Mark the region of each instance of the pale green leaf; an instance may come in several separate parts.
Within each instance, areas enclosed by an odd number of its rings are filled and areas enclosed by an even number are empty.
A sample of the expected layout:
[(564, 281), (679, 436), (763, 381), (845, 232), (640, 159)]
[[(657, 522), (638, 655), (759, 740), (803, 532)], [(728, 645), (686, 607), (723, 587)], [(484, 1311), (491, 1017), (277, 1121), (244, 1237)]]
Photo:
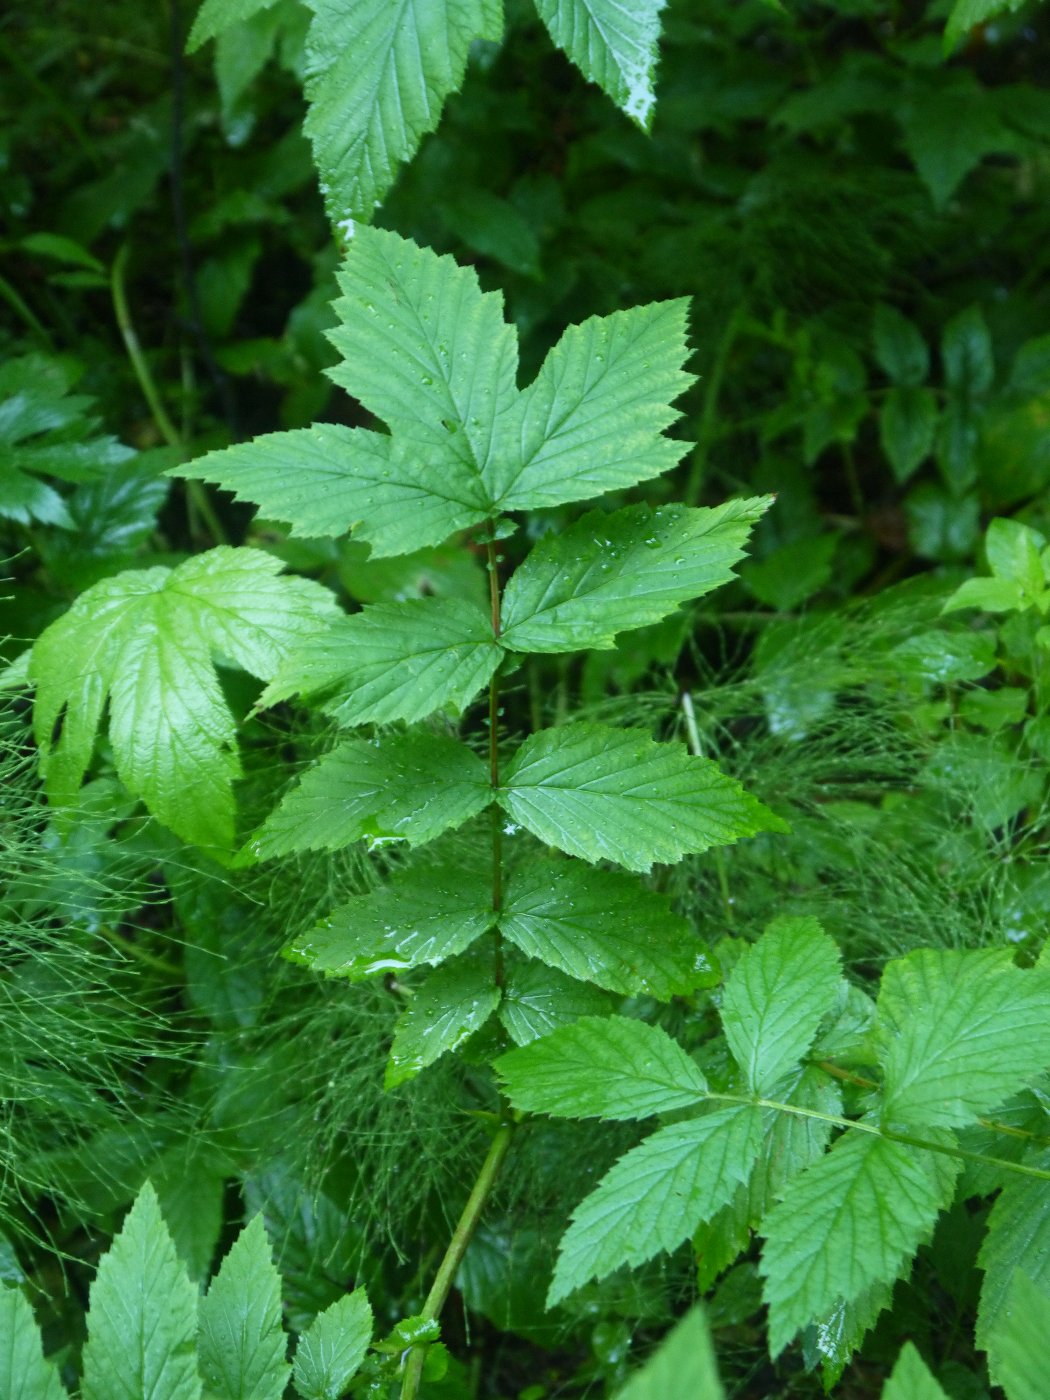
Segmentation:
[(262, 1216), (257, 1214), (238, 1236), (200, 1304), (198, 1346), (200, 1371), (210, 1400), (282, 1400), (291, 1368), (285, 1359), (287, 1344), (281, 1321), (281, 1279), (273, 1263)]
[(18, 1288), (2, 1287), (0, 1291), (0, 1394), (7, 1400), (67, 1400), (67, 1395), (55, 1366), (44, 1358), (40, 1331), (34, 1318), (30, 1304)]
[(852, 1132), (787, 1187), (782, 1200), (766, 1217), (761, 1229), (766, 1238), (761, 1265), (765, 1280), (764, 1296), (770, 1307), (769, 1350), (776, 1357), (800, 1329), (841, 1303), (854, 1301), (875, 1284), (892, 1281), (907, 1267), (918, 1246), (929, 1237), (939, 1213), (950, 1197), (958, 1162), (868, 1133)]
[(352, 1293), (338, 1300), (319, 1314), (299, 1340), (294, 1357), (294, 1385), (301, 1400), (340, 1400), (364, 1358), (372, 1337), (373, 1321), (371, 1308), (364, 1290), (359, 1288)]
[(197, 1294), (176, 1254), (175, 1247), (161, 1217), (155, 1192), (148, 1182), (140, 1192), (110, 1250), (102, 1257), (90, 1294), (87, 1341), (83, 1353), (82, 1400), (201, 1400), (202, 1390), (196, 1364)]
[(681, 299), (632, 308), (569, 327), (547, 356), (534, 382), (522, 392), (502, 426), (504, 446), (489, 478), (496, 506), (503, 511), (545, 508), (621, 490), (672, 469), (688, 449), (688, 443), (666, 438), (663, 432), (681, 415), (670, 406), (694, 380), (682, 367), (689, 353), (686, 341), (688, 300)]
[(415, 1076), (446, 1053), (455, 1049), (484, 1024), (499, 1004), (501, 992), (495, 981), (495, 958), (474, 952), (443, 963), (414, 994), (407, 1008), (398, 1019), (385, 1076), (386, 1088), (391, 1088)]
[(582, 723), (537, 732), (522, 745), (506, 769), (499, 800), (511, 817), (547, 844), (589, 861), (612, 860), (632, 870), (647, 871), (654, 861), (675, 862), (683, 855), (730, 843), (763, 830), (786, 830), (784, 823), (709, 760), (690, 756), (681, 744), (655, 743), (646, 732)]
[(616, 1396), (616, 1400), (724, 1400), (724, 1392), (719, 1378), (715, 1355), (705, 1315), (700, 1305), (696, 1304), (664, 1339), (642, 1369), (633, 1374)]
[(203, 0), (192, 27), (186, 45), (187, 51), (191, 53), (203, 46), (207, 41), (234, 25), (249, 19), (273, 5), (275, 0)]
[(989, 1369), (993, 1380), (1004, 1389), (1008, 1400), (1045, 1400), (1050, 1366), (1050, 1294), (1019, 1270), (1015, 1274), (995, 1332), (989, 1342)]
[(591, 511), (565, 531), (544, 536), (509, 580), (503, 596), (501, 642), (514, 650), (543, 653), (614, 647), (617, 633), (658, 622), (684, 602), (701, 596), (731, 579), (752, 528), (771, 503), (772, 497), (758, 497), (695, 510), (675, 504), (654, 509), (642, 504), (611, 513)]
[(898, 482), (908, 481), (933, 449), (939, 415), (936, 398), (932, 390), (922, 387), (894, 386), (886, 395), (879, 417), (880, 438), (883, 450)]
[(694, 1105), (707, 1095), (706, 1080), (693, 1060), (664, 1031), (637, 1020), (616, 1016), (587, 1017), (497, 1059), (494, 1066), (513, 1105), (529, 1112), (576, 1118), (596, 1117), (608, 1120), (641, 1118)]
[(990, 523), (986, 534), (985, 547), (989, 565), (996, 577), (1017, 583), (1028, 597), (1033, 598), (1041, 592), (1047, 583), (1041, 557), (1047, 541), (1040, 532), (1018, 521), (996, 517)]
[(558, 971), (535, 962), (515, 965), (508, 975), (499, 1014), (501, 1022), (516, 1045), (523, 1046), (549, 1034), (558, 1028), (575, 1023), (582, 1017), (600, 1016), (610, 1009), (610, 998), (596, 987), (575, 981)]
[(967, 579), (956, 589), (944, 604), (942, 611), (946, 613), (969, 607), (975, 607), (987, 612), (1002, 612), (1026, 609), (1029, 603), (1020, 584), (1009, 579), (992, 577)]
[(309, 637), (293, 649), (257, 704), (262, 709), (298, 693), (345, 725), (418, 720), (447, 704), (462, 709), (489, 680), (501, 658), (490, 621), (479, 608), (456, 599), (425, 598), (370, 606)]
[(660, 14), (667, 0), (632, 0), (628, 5), (619, 0), (533, 0), (552, 38), (588, 79), (598, 84), (622, 111), (646, 131), (650, 129), (655, 98), (654, 83), (660, 33)]
[[(1050, 1292), (1050, 1192), (1047, 1181), (1016, 1176), (1003, 1187), (988, 1217), (987, 1232), (978, 1257), (978, 1264), (984, 1272), (976, 1329), (976, 1345), (986, 1350), (990, 1349), (993, 1335), (1001, 1321), (1015, 1273), (1020, 1271), (1041, 1289)], [(1050, 1168), (1050, 1150), (1044, 1150), (1025, 1159), (1027, 1164), (1045, 1170)]]
[(538, 859), (514, 871), (508, 882), (500, 918), (501, 933), (524, 953), (579, 979), (628, 995), (644, 994), (667, 1000), (713, 982), (716, 975), (704, 944), (697, 937), (689, 922), (674, 914), (665, 898), (621, 872), (593, 869), (580, 863)]
[(574, 1212), (571, 1226), (562, 1241), (547, 1301), (550, 1306), (592, 1278), (602, 1278), (623, 1264), (640, 1265), (663, 1251), (674, 1250), (731, 1198), (738, 1186), (746, 1180), (762, 1142), (762, 1113), (748, 1106), (735, 1106), (661, 1129), (620, 1159)]
[(377, 889), (348, 901), (292, 944), (288, 955), (319, 972), (355, 981), (381, 972), (402, 971), (425, 962), (435, 965), (463, 951), (496, 921), (491, 896), (491, 873), (443, 865), (414, 864), (395, 873)]
[(956, 0), (948, 17), (944, 35), (944, 47), (946, 53), (951, 51), (973, 30), (1004, 14), (1017, 12), (1027, 0)]
[(816, 1066), (809, 1065), (778, 1085), (776, 1101), (796, 1106), (809, 1112), (796, 1114), (782, 1111), (771, 1112), (767, 1118), (763, 1146), (748, 1186), (749, 1224), (755, 1228), (783, 1193), (790, 1181), (823, 1156), (827, 1149), (834, 1125), (827, 1118), (841, 1115), (843, 1110), (841, 1090), (835, 1080)]
[(813, 917), (783, 917), (774, 920), (756, 943), (744, 951), (727, 980), (722, 999), (721, 1016), (727, 1040), (752, 1092), (760, 1096), (769, 1096), (781, 1078), (797, 1066), (812, 1044), (820, 1021), (834, 1008), (842, 975), (838, 948)]
[(881, 302), (875, 309), (873, 333), (876, 360), (894, 385), (912, 387), (922, 385), (928, 376), (930, 360), (929, 349), (918, 327), (895, 307)]
[(960, 1126), (997, 1107), (1050, 1064), (1050, 973), (1034, 970), (1024, 971), (1010, 964), (1009, 953), (998, 949), (975, 951), (921, 949), (885, 967), (877, 1006), (883, 1034), (879, 1052), (884, 1074), (883, 1122), (924, 1128)]
[(169, 475), (204, 479), (216, 483), (242, 500), (258, 504), (266, 517), (287, 522), (295, 535), (307, 537), (339, 537), (352, 530), (356, 538), (369, 542), (375, 556), (397, 555), (440, 543), (455, 531), (481, 522), (487, 514), (474, 481), (450, 456), (440, 456), (436, 473), (412, 445), (375, 432), (333, 424), (317, 424), (312, 427), (264, 435), (251, 442), (216, 451), (169, 470)]
[[(84, 591), (64, 616), (45, 630), (33, 648), (28, 672), (37, 689), (34, 724), (48, 796), (58, 805), (73, 803), (88, 764), (107, 695), (114, 760), (122, 781), (158, 819), (183, 838), (204, 846), (229, 847), (233, 833), (232, 782), (239, 773), (234, 720), (220, 687), (214, 659), (220, 656), (264, 680), (271, 678), (296, 639), (324, 626), (338, 613), (333, 596), (310, 580), (278, 577), (281, 561), (260, 551), (223, 546), (192, 557), (175, 567), (123, 572)], [(61, 733), (56, 742), (52, 735), (61, 716)]]
[(394, 181), (399, 165), (415, 153), (423, 136), (437, 127), (444, 101), (463, 81), (470, 44), (477, 39), (499, 40), (502, 29), (502, 6), (495, 0), (309, 0), (315, 16), (308, 37), (307, 117), (304, 131), (311, 140), (329, 215), (346, 233), (352, 233), (354, 220), (368, 221)]
[(399, 839), (419, 846), (482, 810), (493, 798), (485, 763), (470, 749), (449, 737), (420, 731), (369, 740), (359, 739), (343, 742), (314, 765), (280, 803), (238, 858), (243, 864), (301, 850), (336, 849), (365, 838), (375, 847)]

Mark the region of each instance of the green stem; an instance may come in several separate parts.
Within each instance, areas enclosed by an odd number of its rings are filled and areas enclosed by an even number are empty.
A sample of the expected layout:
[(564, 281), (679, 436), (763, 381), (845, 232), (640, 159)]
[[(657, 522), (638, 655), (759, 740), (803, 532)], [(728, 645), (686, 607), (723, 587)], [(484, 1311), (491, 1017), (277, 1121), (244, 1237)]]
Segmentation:
[[(434, 1320), (440, 1315), (460, 1265), (488, 1199), (511, 1141), (514, 1124), (505, 1120), (495, 1134), (421, 1312), (423, 1320)], [(421, 1346), (410, 1350), (403, 1375), (400, 1400), (414, 1400), (419, 1390), (426, 1349)]]
[[(502, 907), (502, 814), (496, 799), (500, 783), (499, 756), (499, 684), (497, 667), (490, 680), (489, 689), (489, 756), (490, 776), (493, 798), (490, 808), (492, 839), (492, 909), (498, 913)], [(495, 540), (491, 538), (487, 543), (487, 559), (489, 578), (491, 619), (494, 637), (498, 639), (501, 629), (500, 597), (497, 554)], [(501, 933), (497, 927), (495, 934), (495, 983), (502, 988), (504, 981), (504, 964)]]
[[(688, 748), (694, 757), (703, 757), (703, 748), (697, 724), (691, 693), (685, 690), (681, 695), (680, 702), (685, 724)], [(730, 927), (735, 924), (735, 917), (724, 850), (720, 847), (716, 847), (713, 854), (725, 916)]]
[(43, 342), (52, 353), (55, 349), (54, 342), (49, 332), (30, 307), (6, 278), (0, 277), (0, 298), (6, 301), (25, 323)]

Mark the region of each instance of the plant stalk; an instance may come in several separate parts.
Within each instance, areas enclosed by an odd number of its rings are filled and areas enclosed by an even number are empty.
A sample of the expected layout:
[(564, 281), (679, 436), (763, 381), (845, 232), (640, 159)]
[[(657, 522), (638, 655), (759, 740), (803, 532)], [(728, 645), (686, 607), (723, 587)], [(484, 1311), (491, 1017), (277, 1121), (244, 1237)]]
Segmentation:
[[(500, 785), (498, 730), (499, 708), (498, 668), (491, 677), (489, 687), (489, 763), (493, 800), (490, 808), (492, 836), (492, 909), (498, 913), (502, 907), (502, 814), (495, 798)], [(487, 543), (487, 557), (492, 625), (494, 637), (499, 638), (501, 627), (500, 597), (497, 554), (495, 540), (491, 538)], [(495, 983), (500, 988), (504, 983), (504, 965), (501, 934), (498, 927), (495, 932)]]

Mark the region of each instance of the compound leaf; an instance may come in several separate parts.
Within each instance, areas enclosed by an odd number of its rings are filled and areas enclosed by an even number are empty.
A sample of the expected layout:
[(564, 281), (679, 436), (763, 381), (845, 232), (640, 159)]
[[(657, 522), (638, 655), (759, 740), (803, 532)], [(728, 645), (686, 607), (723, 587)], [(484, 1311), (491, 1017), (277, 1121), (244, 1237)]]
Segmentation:
[(415, 993), (410, 1004), (398, 1019), (385, 1076), (385, 1085), (389, 1089), (415, 1076), (446, 1053), (455, 1049), (484, 1024), (499, 1004), (501, 994), (494, 977), (494, 960), (471, 953), (448, 962), (439, 967)]
[(238, 1236), (199, 1306), (199, 1331), (198, 1348), (200, 1371), (210, 1400), (282, 1400), (291, 1368), (285, 1359), (286, 1340), (281, 1321), (281, 1279), (273, 1263), (262, 1216), (257, 1214)]
[(655, 509), (643, 504), (611, 513), (591, 511), (564, 532), (543, 537), (509, 581), (503, 599), (501, 642), (512, 649), (530, 652), (555, 652), (614, 647), (617, 632), (656, 623), (686, 601), (701, 596), (731, 579), (751, 529), (771, 503), (770, 497), (731, 501), (712, 509), (671, 505)]
[(340, 1400), (363, 1360), (372, 1337), (373, 1317), (365, 1290), (358, 1288), (350, 1295), (340, 1298), (318, 1315), (299, 1339), (294, 1358), (294, 1385), (301, 1400)]
[(499, 920), (502, 934), (524, 953), (571, 976), (626, 995), (646, 994), (665, 1001), (714, 982), (717, 977), (706, 950), (687, 921), (673, 913), (666, 899), (629, 876), (568, 861), (536, 860), (510, 875)]
[(973, 951), (920, 949), (886, 966), (877, 1003), (883, 1032), (880, 1055), (885, 1081), (882, 1117), (887, 1124), (958, 1127), (995, 1108), (1050, 1064), (1050, 975), (1040, 970), (1023, 971), (1010, 963), (1009, 951), (996, 949)]
[(762, 1111), (748, 1106), (735, 1106), (661, 1129), (620, 1159), (574, 1212), (572, 1222), (563, 1239), (548, 1297), (550, 1306), (592, 1278), (601, 1278), (624, 1264), (639, 1265), (662, 1251), (672, 1251), (728, 1201), (740, 1184), (746, 1180), (762, 1143)]
[(598, 988), (575, 981), (555, 969), (530, 962), (514, 966), (508, 976), (499, 1015), (501, 1022), (516, 1045), (524, 1046), (586, 1016), (600, 1016), (609, 1009), (609, 997)]
[(355, 220), (369, 221), (394, 181), (400, 163), (414, 155), (422, 136), (436, 128), (445, 99), (462, 84), (471, 43), (480, 37), (498, 41), (502, 30), (502, 8), (497, 0), (311, 0), (314, 17), (308, 36), (306, 93), (310, 104), (304, 129), (311, 142), (330, 216), (345, 232), (352, 233)]
[[(180, 836), (203, 846), (229, 847), (233, 833), (232, 781), (239, 773), (233, 717), (222, 693), (213, 658), (218, 654), (263, 680), (272, 677), (295, 640), (321, 627), (337, 613), (331, 593), (312, 581), (279, 577), (280, 561), (261, 551), (221, 547), (193, 557), (173, 569), (161, 567), (124, 572), (86, 589), (65, 615), (43, 632), (33, 649), (28, 671), (37, 688), (34, 722), (44, 778), (53, 803), (73, 802), (90, 759), (107, 694), (110, 708), (110, 735), (117, 771), (130, 792), (143, 798), (151, 812)], [(52, 738), (61, 716), (61, 736)]]
[(596, 1117), (608, 1120), (634, 1119), (695, 1105), (707, 1095), (706, 1080), (695, 1063), (664, 1031), (631, 1018), (617, 1017), (587, 1017), (500, 1057), (494, 1065), (514, 1106), (559, 1117)]
[(435, 965), (463, 951), (497, 920), (491, 901), (491, 874), (452, 866), (414, 864), (393, 874), (387, 884), (347, 902), (292, 944), (287, 955), (319, 972), (355, 981), (381, 972), (402, 971), (425, 962)]
[(852, 1303), (875, 1284), (894, 1281), (932, 1230), (938, 1214), (948, 1202), (959, 1164), (954, 1160), (867, 1133), (852, 1132), (787, 1186), (781, 1202), (766, 1216), (761, 1229), (766, 1238), (761, 1267), (765, 1280), (764, 1296), (770, 1307), (769, 1342), (771, 1355), (777, 1355), (799, 1330), (842, 1303)]
[(55, 1366), (44, 1358), (40, 1331), (28, 1301), (18, 1288), (2, 1287), (0, 1291), (0, 1392), (7, 1400), (69, 1400)]
[(372, 740), (358, 739), (344, 742), (321, 759), (284, 798), (237, 858), (242, 865), (299, 850), (333, 850), (365, 838), (374, 846), (401, 839), (420, 846), (450, 827), (458, 826), (489, 804), (493, 793), (483, 761), (461, 742), (436, 734), (411, 732)]
[(338, 620), (328, 629), (308, 637), (293, 649), (257, 704), (262, 708), (299, 693), (345, 725), (418, 720), (447, 704), (462, 709), (489, 680), (500, 660), (500, 650), (493, 637), (491, 622), (479, 608), (454, 598), (428, 598), (368, 606), (358, 613)]
[(525, 742), (509, 763), (498, 800), (514, 819), (550, 846), (592, 862), (609, 859), (636, 871), (647, 871), (654, 861), (676, 862), (685, 852), (698, 852), (766, 830), (785, 830), (785, 824), (710, 761), (690, 756), (681, 744), (658, 744), (642, 731), (616, 729), (596, 724), (578, 723), (538, 732)]
[(660, 14), (667, 0), (633, 0), (629, 5), (616, 0), (535, 0), (536, 8), (556, 44), (563, 49), (586, 77), (600, 86), (624, 113), (646, 132), (650, 128), (655, 97), (653, 86), (660, 32)]
[(723, 993), (721, 1015), (726, 1038), (752, 1092), (762, 1097), (770, 1094), (783, 1076), (794, 1068), (810, 1048), (821, 1020), (834, 1007), (841, 979), (841, 964), (837, 947), (814, 918), (784, 917), (772, 921), (758, 942), (744, 951), (730, 974)]
[(202, 1390), (196, 1362), (197, 1294), (176, 1254), (175, 1248), (162, 1218), (154, 1190), (148, 1181), (140, 1192), (109, 1252), (103, 1257), (90, 1292), (87, 1341), (83, 1354), (82, 1400), (201, 1400)]

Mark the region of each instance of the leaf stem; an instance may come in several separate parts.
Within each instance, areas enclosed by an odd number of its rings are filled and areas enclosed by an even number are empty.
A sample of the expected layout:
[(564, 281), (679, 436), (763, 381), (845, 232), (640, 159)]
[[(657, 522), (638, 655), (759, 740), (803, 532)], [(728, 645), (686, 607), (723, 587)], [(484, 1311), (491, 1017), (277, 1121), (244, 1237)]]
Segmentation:
[[(492, 909), (498, 913), (502, 907), (502, 814), (495, 797), (500, 785), (499, 754), (499, 681), (497, 668), (489, 682), (489, 763), (493, 800), (490, 808), (492, 836)], [(494, 636), (499, 637), (501, 629), (500, 595), (496, 543), (494, 537), (487, 540), (487, 564), (488, 568), (492, 627)], [(498, 988), (504, 985), (504, 964), (501, 933), (497, 927), (495, 934), (495, 981)]]
[[(505, 1118), (494, 1136), (420, 1314), (424, 1320), (434, 1320), (440, 1315), (461, 1263), (492, 1189), (510, 1144), (514, 1124)], [(401, 1400), (414, 1400), (419, 1388), (426, 1351), (424, 1346), (410, 1348), (402, 1381)]]

